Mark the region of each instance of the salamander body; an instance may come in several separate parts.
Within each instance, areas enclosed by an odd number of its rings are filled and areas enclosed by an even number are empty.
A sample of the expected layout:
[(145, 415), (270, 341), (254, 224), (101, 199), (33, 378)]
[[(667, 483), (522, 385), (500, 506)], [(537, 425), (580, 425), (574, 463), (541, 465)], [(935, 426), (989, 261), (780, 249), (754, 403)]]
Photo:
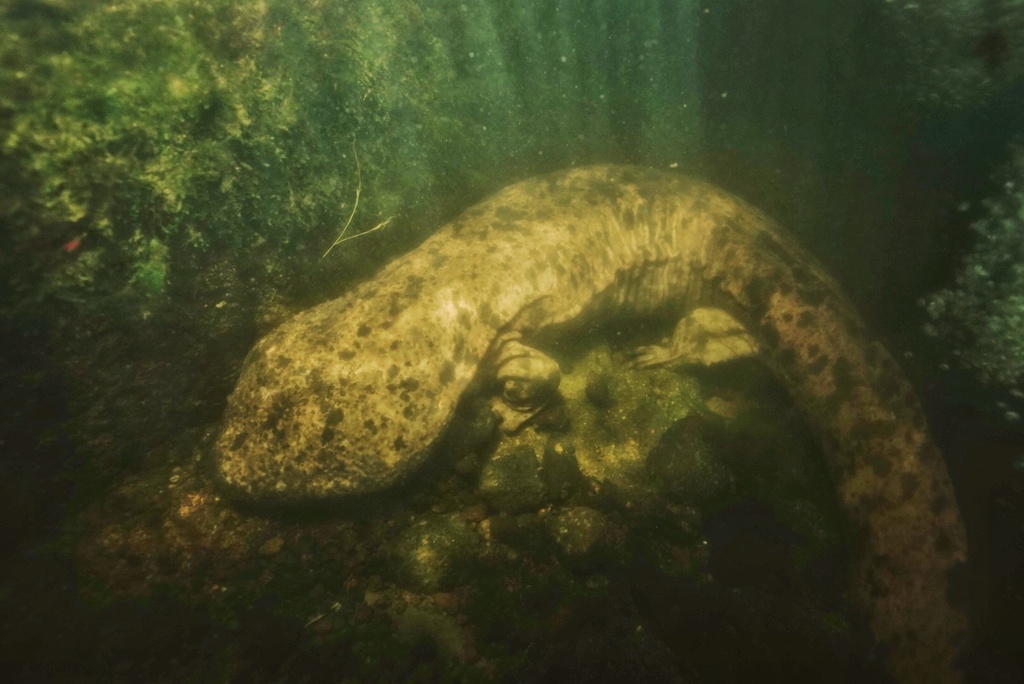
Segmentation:
[(860, 539), (851, 585), (853, 597), (867, 612), (875, 637), (891, 646), (890, 667), (900, 681), (953, 681), (955, 643), (966, 619), (947, 597), (951, 573), (966, 560), (965, 534), (946, 468), (930, 437), (921, 405), (887, 350), (870, 339), (852, 306), (817, 262), (761, 212), (713, 186), (683, 176), (630, 167), (600, 166), (570, 170), (517, 183), (486, 199), (343, 296), (298, 314), (262, 339), (250, 353), (229, 403), (216, 449), (219, 475), (234, 492), (255, 499), (297, 501), (379, 491), (396, 484), (421, 465), (446, 429), (463, 394), (481, 387), (481, 377), (500, 377), (512, 349), (539, 330), (589, 316), (622, 315), (711, 307), (725, 312), (745, 327), (763, 358), (819, 432), (829, 456), (838, 496)]

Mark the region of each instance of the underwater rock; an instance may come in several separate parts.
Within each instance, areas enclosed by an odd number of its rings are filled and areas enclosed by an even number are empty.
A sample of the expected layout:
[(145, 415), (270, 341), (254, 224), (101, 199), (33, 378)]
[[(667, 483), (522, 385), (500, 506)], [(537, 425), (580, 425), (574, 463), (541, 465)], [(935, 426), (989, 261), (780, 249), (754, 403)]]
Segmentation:
[(472, 526), (457, 516), (430, 516), (415, 523), (401, 533), (396, 543), (394, 555), (400, 574), (409, 585), (421, 591), (435, 591), (453, 586), (461, 579), (478, 552), (481, 540)]
[(502, 514), (489, 517), (485, 525), (488, 530), (492, 540), (516, 550), (516, 553), (537, 554), (542, 554), (549, 550), (552, 544), (546, 520), (534, 513), (523, 513), (515, 515)]
[(285, 542), (283, 538), (279, 536), (276, 536), (269, 539), (260, 546), (258, 550), (259, 554), (265, 556), (273, 556), (279, 553), (283, 549)]
[(561, 440), (554, 439), (549, 441), (544, 450), (541, 466), (541, 477), (549, 499), (553, 501), (560, 501), (570, 496), (583, 480), (579, 464), (576, 458), (574, 446)]
[(399, 639), (413, 643), (422, 638), (428, 639), (435, 647), (440, 655), (455, 662), (466, 663), (475, 661), (479, 657), (476, 653), (472, 636), (458, 621), (441, 609), (426, 602), (405, 605), (401, 611), (395, 610), (390, 611)]
[(596, 371), (592, 371), (587, 374), (585, 389), (585, 394), (587, 398), (596, 408), (607, 409), (614, 405), (614, 398), (607, 375)]
[(605, 516), (595, 509), (584, 506), (575, 506), (560, 511), (553, 515), (549, 522), (549, 529), (559, 548), (566, 556), (578, 560), (591, 555), (602, 541), (608, 524)]
[(691, 413), (678, 421), (666, 431), (657, 445), (647, 456), (646, 464), (648, 472), (660, 490), (670, 499), (691, 504), (706, 504), (728, 493), (732, 483), (731, 475), (723, 457), (724, 445), (709, 434), (708, 417), (697, 413)]
[(464, 403), (455, 414), (451, 426), (438, 447), (439, 451), (445, 452), (450, 462), (455, 462), (457, 471), (466, 474), (476, 471), (475, 465), (481, 452), (489, 445), (498, 425), (499, 420), (486, 401), (474, 399)]
[(480, 476), (479, 489), (481, 494), (496, 511), (507, 513), (517, 513), (537, 510), (545, 501), (545, 488), (540, 476), (539, 469), (540, 465), (533, 448), (524, 445), (497, 451), (484, 465)]

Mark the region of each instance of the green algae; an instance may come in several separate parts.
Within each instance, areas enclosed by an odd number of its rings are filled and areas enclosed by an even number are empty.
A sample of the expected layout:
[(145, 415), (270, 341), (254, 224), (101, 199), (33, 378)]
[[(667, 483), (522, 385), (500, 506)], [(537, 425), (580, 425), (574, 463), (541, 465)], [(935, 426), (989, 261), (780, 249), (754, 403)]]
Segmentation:
[[(605, 61), (613, 56), (590, 33), (611, 25), (624, 53), (657, 13), (644, 8), (621, 15), (609, 7), (569, 3), (555, 11), (481, 3), (442, 2), (425, 5), (367, 0), (297, 3), (280, 0), (110, 0), (99, 3), (32, 3), (36, 12), (23, 12), (15, 0), (0, 1), (0, 147), (0, 189), (15, 200), (0, 207), (0, 218), (14, 227), (5, 246), (11, 267), (40, 282), (78, 301), (128, 288), (144, 296), (153, 289), (151, 279), (135, 277), (148, 256), (134, 247), (135, 235), (167, 245), (170, 269), (186, 271), (205, 253), (223, 248), (218, 257), (261, 272), (272, 284), (296, 276), (289, 257), (321, 255), (351, 211), (358, 183), (353, 146), (362, 161), (361, 200), (352, 230), (356, 234), (390, 218), (395, 223), (372, 238), (372, 247), (393, 250), (486, 191), (527, 173), (615, 152), (606, 129), (614, 90), (628, 81), (603, 79), (598, 71), (580, 70), (585, 60)], [(56, 276), (63, 264), (17, 258), (19, 254), (47, 252), (75, 237), (83, 243), (70, 257), (84, 273), (73, 281)], [(665, 46), (645, 46), (644, 76), (663, 82), (672, 66), (654, 59)], [(650, 101), (647, 115), (667, 126), (684, 114), (673, 102)], [(366, 258), (360, 245), (351, 243), (330, 263), (355, 269)], [(683, 150), (695, 136), (676, 132), (674, 149)], [(661, 155), (666, 146), (660, 131), (651, 142)]]

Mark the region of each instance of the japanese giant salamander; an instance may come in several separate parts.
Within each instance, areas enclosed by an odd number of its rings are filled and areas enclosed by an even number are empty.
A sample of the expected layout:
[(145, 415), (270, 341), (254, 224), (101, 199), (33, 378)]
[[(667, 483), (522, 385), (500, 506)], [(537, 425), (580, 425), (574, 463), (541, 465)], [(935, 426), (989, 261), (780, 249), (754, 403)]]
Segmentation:
[[(345, 295), (298, 314), (259, 341), (249, 355), (228, 405), (216, 449), (219, 477), (236, 494), (257, 500), (298, 501), (380, 491), (405, 478), (426, 459), (451, 421), (462, 394), (487, 386), (480, 378), (505, 379), (509, 397), (530, 384), (518, 375), (524, 359), (545, 358), (522, 343), (532, 332), (586, 316), (678, 310), (684, 334), (689, 310), (707, 306), (728, 313), (752, 336), (764, 360), (822, 436), (841, 504), (858, 532), (857, 558), (852, 571), (852, 595), (866, 612), (875, 637), (889, 647), (889, 668), (902, 681), (956, 681), (954, 654), (967, 620), (946, 596), (952, 573), (966, 560), (965, 533), (943, 459), (930, 438), (920, 403), (887, 350), (869, 339), (853, 307), (817, 262), (761, 212), (716, 187), (682, 176), (629, 167), (599, 166), (561, 172), (517, 183), (484, 200)], [(641, 355), (657, 362), (679, 361), (688, 342), (678, 333), (665, 352)]]

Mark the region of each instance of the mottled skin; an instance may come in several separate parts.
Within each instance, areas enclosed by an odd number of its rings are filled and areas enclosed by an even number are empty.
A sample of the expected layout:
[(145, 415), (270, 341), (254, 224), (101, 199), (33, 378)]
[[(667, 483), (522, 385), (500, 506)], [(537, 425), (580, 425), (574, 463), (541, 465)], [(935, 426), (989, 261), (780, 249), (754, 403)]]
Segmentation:
[(589, 315), (678, 309), (680, 316), (699, 305), (728, 311), (755, 339), (762, 356), (823, 436), (839, 498), (860, 537), (851, 583), (853, 597), (866, 611), (876, 638), (890, 647), (889, 666), (900, 681), (955, 681), (954, 650), (966, 619), (947, 597), (951, 573), (966, 560), (965, 535), (944, 461), (930, 438), (919, 402), (888, 352), (867, 337), (862, 323), (835, 283), (812, 258), (760, 211), (714, 187), (685, 177), (629, 167), (602, 166), (572, 170), (518, 183), (483, 201), (344, 296), (301, 313), (261, 340), (250, 354), (229, 404), (217, 450), (220, 476), (232, 491), (256, 499), (293, 501), (378, 491), (403, 479), (422, 463), (446, 428), (464, 391), (477, 391), (500, 372), (493, 367), (503, 345), (529, 337), (532, 331)]

